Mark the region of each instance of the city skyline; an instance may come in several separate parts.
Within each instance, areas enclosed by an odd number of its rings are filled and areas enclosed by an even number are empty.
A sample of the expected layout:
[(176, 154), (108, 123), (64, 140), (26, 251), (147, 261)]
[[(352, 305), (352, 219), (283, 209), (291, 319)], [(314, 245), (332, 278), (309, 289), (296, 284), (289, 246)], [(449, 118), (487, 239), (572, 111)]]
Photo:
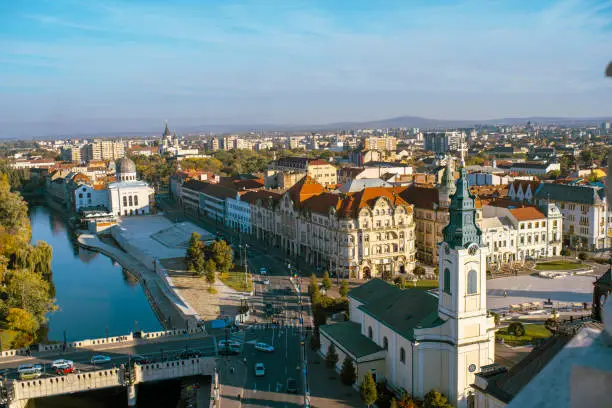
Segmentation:
[(550, 1), (520, 6), (511, 2), (412, 3), (392, 2), (253, 2), (241, 1), (199, 5), (185, 0), (168, 5), (163, 2), (91, 2), (68, 0), (54, 2), (41, 1), (0, 6), (7, 21), (0, 30), (0, 42), (6, 51), (0, 71), (4, 80), (0, 87), (0, 138), (125, 131), (150, 131), (164, 119), (181, 126), (265, 124), (299, 125), (370, 121), (407, 115), (447, 120), (484, 120), (532, 116), (583, 117), (606, 116), (612, 84), (603, 76), (612, 46), (612, 5), (605, 1)]

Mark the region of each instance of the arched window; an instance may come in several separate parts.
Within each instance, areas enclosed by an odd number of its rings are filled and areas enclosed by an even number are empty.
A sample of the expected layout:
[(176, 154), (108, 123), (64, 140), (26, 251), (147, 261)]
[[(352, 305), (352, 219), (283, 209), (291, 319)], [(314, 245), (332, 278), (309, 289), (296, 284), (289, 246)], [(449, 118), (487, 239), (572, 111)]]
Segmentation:
[(404, 347), (400, 348), (400, 362), (405, 363), (406, 357), (405, 349), (403, 348)]
[(132, 196), (129, 196), (129, 206), (133, 206), (133, 201)]
[(369, 242), (369, 235), (366, 234), (364, 237), (364, 241), (367, 242)]
[(368, 336), (371, 340), (373, 337), (373, 332), (372, 327), (368, 327)]
[(136, 194), (134, 197), (134, 205), (138, 206), (138, 197)]
[(403, 239), (404, 237), (404, 233), (402, 230), (399, 234), (399, 238)]
[(445, 268), (444, 273), (443, 279), (444, 289), (443, 289), (445, 293), (450, 294), (451, 294), (451, 289), (450, 274), (450, 270), (447, 268)]
[(388, 350), (388, 340), (386, 336), (384, 337), (383, 338), (383, 349)]
[(468, 272), (467, 277), (467, 293), (468, 295), (472, 294), (476, 294), (478, 291), (478, 278), (476, 270), (472, 270)]
[(123, 196), (123, 205), (126, 206), (127, 206), (127, 196)]

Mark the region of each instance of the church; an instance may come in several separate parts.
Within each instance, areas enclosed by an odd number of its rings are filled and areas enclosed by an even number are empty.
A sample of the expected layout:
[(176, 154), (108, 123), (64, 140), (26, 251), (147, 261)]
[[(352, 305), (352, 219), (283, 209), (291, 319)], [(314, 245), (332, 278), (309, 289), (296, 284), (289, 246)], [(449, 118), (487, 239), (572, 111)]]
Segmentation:
[(486, 266), (487, 248), (481, 245), (481, 231), (476, 223), (475, 197), (469, 191), (466, 170), (462, 167), (449, 207), (450, 221), (443, 231), (443, 241), (438, 244), (439, 256), (439, 293), (435, 294), (421, 289), (401, 289), (377, 278), (348, 292), (350, 321), (320, 326), (320, 355), (325, 356), (333, 342), (339, 357), (337, 367), (339, 371), (345, 356), (351, 358), (357, 370), (357, 386), (361, 381), (365, 373), (370, 371), (377, 381), (386, 381), (388, 387), (421, 399), (431, 390), (442, 392), (455, 407), (468, 407), (473, 401), (472, 386), (481, 367), (494, 363), (495, 337), (494, 319), (486, 310)]

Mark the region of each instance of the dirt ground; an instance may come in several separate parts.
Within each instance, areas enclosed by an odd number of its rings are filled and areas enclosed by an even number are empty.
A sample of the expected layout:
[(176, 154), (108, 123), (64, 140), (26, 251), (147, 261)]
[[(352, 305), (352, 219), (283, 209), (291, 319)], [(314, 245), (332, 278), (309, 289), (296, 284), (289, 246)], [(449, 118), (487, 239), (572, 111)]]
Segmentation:
[(174, 283), (174, 289), (195, 309), (202, 319), (209, 320), (237, 315), (239, 310), (241, 294), (224, 285), (218, 278), (213, 286), (218, 293), (210, 293), (208, 283), (204, 277), (199, 277), (191, 272), (185, 270), (184, 258), (171, 258), (159, 260), (167, 270)]

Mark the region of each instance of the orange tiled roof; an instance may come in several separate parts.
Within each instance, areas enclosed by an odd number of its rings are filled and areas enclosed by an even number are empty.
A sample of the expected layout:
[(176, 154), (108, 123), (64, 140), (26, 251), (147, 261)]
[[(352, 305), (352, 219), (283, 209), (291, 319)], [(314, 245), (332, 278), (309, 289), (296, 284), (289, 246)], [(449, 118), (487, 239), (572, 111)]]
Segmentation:
[(535, 220), (545, 218), (547, 217), (535, 207), (525, 207), (523, 208), (518, 208), (508, 209), (511, 213), (518, 221)]
[(286, 191), (287, 194), (289, 194), (294, 204), (299, 207), (302, 202), (309, 198), (313, 196), (318, 195), (324, 192), (324, 187), (313, 178), (311, 176), (307, 175)]

